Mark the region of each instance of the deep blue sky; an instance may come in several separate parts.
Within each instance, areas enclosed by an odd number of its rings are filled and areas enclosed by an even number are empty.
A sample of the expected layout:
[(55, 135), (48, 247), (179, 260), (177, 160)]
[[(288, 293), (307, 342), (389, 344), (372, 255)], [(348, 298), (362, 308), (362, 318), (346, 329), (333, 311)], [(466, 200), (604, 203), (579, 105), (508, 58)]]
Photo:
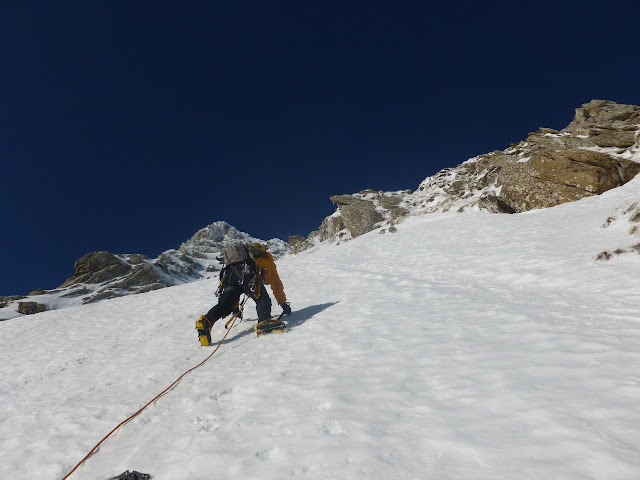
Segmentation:
[(144, 1), (4, 1), (0, 7), (0, 207), (0, 295), (24, 293), (36, 288), (54, 288), (73, 275), (73, 262), (89, 251), (106, 250), (116, 253), (142, 253), (152, 257), (187, 240), (195, 231), (219, 219), (263, 239), (310, 233), (335, 209), (327, 197), (372, 188), (380, 190), (414, 189), (424, 178), (476, 155), (504, 148), (542, 126), (562, 129), (572, 120), (574, 109), (596, 97), (640, 105), (640, 36), (637, 21), (640, 7), (602, 2), (410, 2)]

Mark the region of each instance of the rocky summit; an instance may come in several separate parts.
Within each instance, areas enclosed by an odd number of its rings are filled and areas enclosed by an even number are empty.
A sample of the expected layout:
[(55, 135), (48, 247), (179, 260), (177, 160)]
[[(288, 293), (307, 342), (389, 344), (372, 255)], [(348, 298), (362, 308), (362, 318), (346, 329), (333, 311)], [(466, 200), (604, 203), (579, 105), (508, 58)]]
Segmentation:
[(454, 210), (463, 211), (470, 209), (509, 214), (549, 207), (599, 194), (626, 183), (640, 173), (640, 107), (603, 100), (593, 100), (576, 110), (574, 120), (561, 131), (546, 128), (530, 133), (526, 139), (515, 143), (503, 151), (496, 151), (472, 158), (454, 168), (447, 168), (424, 180), (415, 191), (382, 192), (369, 190), (347, 195), (335, 195), (330, 198), (337, 208), (334, 214), (325, 218), (319, 229), (306, 236), (292, 236), (289, 240), (295, 251), (299, 252), (328, 239), (346, 240), (379, 228), (382, 233), (395, 230), (393, 226), (407, 216)]

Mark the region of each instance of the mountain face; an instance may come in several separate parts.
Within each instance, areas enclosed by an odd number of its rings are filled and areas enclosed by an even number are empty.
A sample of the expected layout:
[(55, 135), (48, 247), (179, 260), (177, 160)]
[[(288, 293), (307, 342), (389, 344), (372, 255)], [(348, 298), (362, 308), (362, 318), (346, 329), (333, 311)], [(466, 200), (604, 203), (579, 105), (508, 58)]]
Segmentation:
[[(329, 239), (341, 242), (380, 228), (380, 233), (394, 232), (397, 224), (409, 216), (448, 211), (482, 210), (497, 213), (517, 213), (554, 206), (599, 194), (628, 182), (640, 172), (640, 107), (601, 100), (594, 100), (577, 109), (573, 120), (563, 131), (543, 128), (505, 149), (474, 157), (454, 168), (447, 168), (424, 180), (415, 191), (409, 190), (390, 192), (367, 190), (354, 194), (335, 195), (329, 198), (337, 205), (336, 213), (324, 219), (319, 229), (305, 237), (292, 235), (287, 243), (275, 238), (265, 243), (276, 259), (291, 251), (297, 253)], [(150, 291), (199, 279), (220, 269), (216, 256), (233, 243), (262, 241), (238, 230), (224, 222), (216, 222), (199, 231), (176, 250), (168, 250), (153, 260), (141, 254), (115, 255), (108, 252), (91, 252), (75, 262), (75, 275), (53, 291), (36, 290), (27, 297), (18, 296), (0, 297), (0, 320), (32, 313)], [(630, 217), (636, 235), (639, 216), (637, 203), (627, 212), (618, 212), (611, 220), (611, 224), (619, 223), (619, 218)], [(602, 252), (601, 259), (607, 259), (628, 251), (640, 251), (639, 246)]]
[(447, 168), (424, 180), (415, 191), (382, 192), (369, 190), (349, 195), (337, 195), (329, 198), (338, 206), (336, 212), (325, 219), (320, 227), (306, 238), (299, 236), (290, 236), (289, 243), (299, 252), (328, 239), (346, 240), (382, 227), (381, 232), (394, 231), (394, 225), (409, 216), (453, 210), (462, 211), (470, 209), (501, 213), (517, 213), (549, 207), (599, 194), (626, 183), (640, 173), (640, 107), (601, 100), (594, 100), (577, 109), (574, 119), (567, 127), (560, 131), (544, 128), (530, 134), (526, 140), (514, 143), (504, 151), (496, 151), (470, 159), (455, 168)]
[(264, 241), (249, 235), (222, 221), (218, 221), (198, 231), (177, 249), (167, 250), (155, 259), (139, 254), (116, 255), (105, 251), (91, 252), (75, 262), (75, 274), (59, 287), (51, 291), (35, 290), (26, 297), (20, 296), (0, 297), (0, 307), (5, 307), (0, 312), (0, 319), (6, 319), (19, 314), (28, 314), (80, 304), (85, 304), (122, 296), (147, 292), (200, 279), (208, 274), (215, 275), (220, 271), (221, 265), (216, 258), (222, 250), (236, 243), (260, 242), (267, 245), (268, 250), (277, 259), (293, 250), (290, 245), (279, 239)]

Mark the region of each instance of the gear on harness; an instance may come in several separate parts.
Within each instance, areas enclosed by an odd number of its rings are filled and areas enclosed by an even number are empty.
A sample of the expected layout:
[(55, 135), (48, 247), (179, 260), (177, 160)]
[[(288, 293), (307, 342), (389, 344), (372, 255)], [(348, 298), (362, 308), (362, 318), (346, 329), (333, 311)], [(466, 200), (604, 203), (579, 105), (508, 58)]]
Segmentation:
[(240, 305), (238, 301), (238, 306), (235, 307), (232, 311), (232, 317), (227, 321), (225, 325), (225, 329), (229, 329), (230, 327), (234, 322), (234, 320), (238, 319), (240, 324), (243, 320), (243, 307), (241, 310)]
[(127, 470), (119, 475), (114, 477), (110, 477), (110, 478), (106, 480), (147, 480), (152, 478), (150, 474), (145, 474), (135, 471), (129, 472), (131, 471)]
[(254, 265), (250, 263), (244, 263), (225, 266), (220, 273), (220, 280), (218, 288), (215, 293), (219, 298), (227, 287), (235, 288), (249, 294), (259, 294), (256, 290), (256, 269)]

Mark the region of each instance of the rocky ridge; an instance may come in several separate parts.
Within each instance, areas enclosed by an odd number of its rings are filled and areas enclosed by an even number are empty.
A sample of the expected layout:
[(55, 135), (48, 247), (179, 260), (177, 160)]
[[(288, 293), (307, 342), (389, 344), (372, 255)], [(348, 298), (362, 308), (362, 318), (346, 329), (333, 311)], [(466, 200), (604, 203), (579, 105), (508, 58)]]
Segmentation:
[(224, 221), (218, 221), (200, 230), (178, 248), (165, 251), (155, 259), (139, 254), (114, 254), (104, 251), (90, 252), (75, 262), (75, 274), (56, 289), (47, 291), (40, 289), (32, 291), (28, 296), (14, 296), (0, 297), (0, 320), (11, 318), (23, 314), (29, 314), (81, 304), (85, 304), (122, 296), (147, 292), (200, 279), (208, 275), (217, 275), (222, 266), (216, 258), (222, 250), (236, 243), (260, 242), (265, 244), (276, 260), (292, 250), (289, 244), (279, 239), (264, 241), (238, 230)]
[(319, 229), (304, 237), (291, 235), (289, 242), (297, 253), (327, 240), (344, 241), (377, 229), (382, 233), (394, 230), (394, 226), (407, 216), (450, 211), (481, 210), (497, 213), (518, 213), (541, 208), (546, 208), (598, 194), (626, 183), (640, 173), (640, 107), (603, 100), (593, 100), (576, 110), (574, 120), (561, 131), (546, 128), (530, 133), (527, 139), (513, 144), (507, 149), (477, 156), (453, 168), (447, 168), (424, 180), (415, 191), (384, 192), (368, 190), (348, 195), (337, 195), (330, 198), (337, 208), (334, 214), (324, 219)]

